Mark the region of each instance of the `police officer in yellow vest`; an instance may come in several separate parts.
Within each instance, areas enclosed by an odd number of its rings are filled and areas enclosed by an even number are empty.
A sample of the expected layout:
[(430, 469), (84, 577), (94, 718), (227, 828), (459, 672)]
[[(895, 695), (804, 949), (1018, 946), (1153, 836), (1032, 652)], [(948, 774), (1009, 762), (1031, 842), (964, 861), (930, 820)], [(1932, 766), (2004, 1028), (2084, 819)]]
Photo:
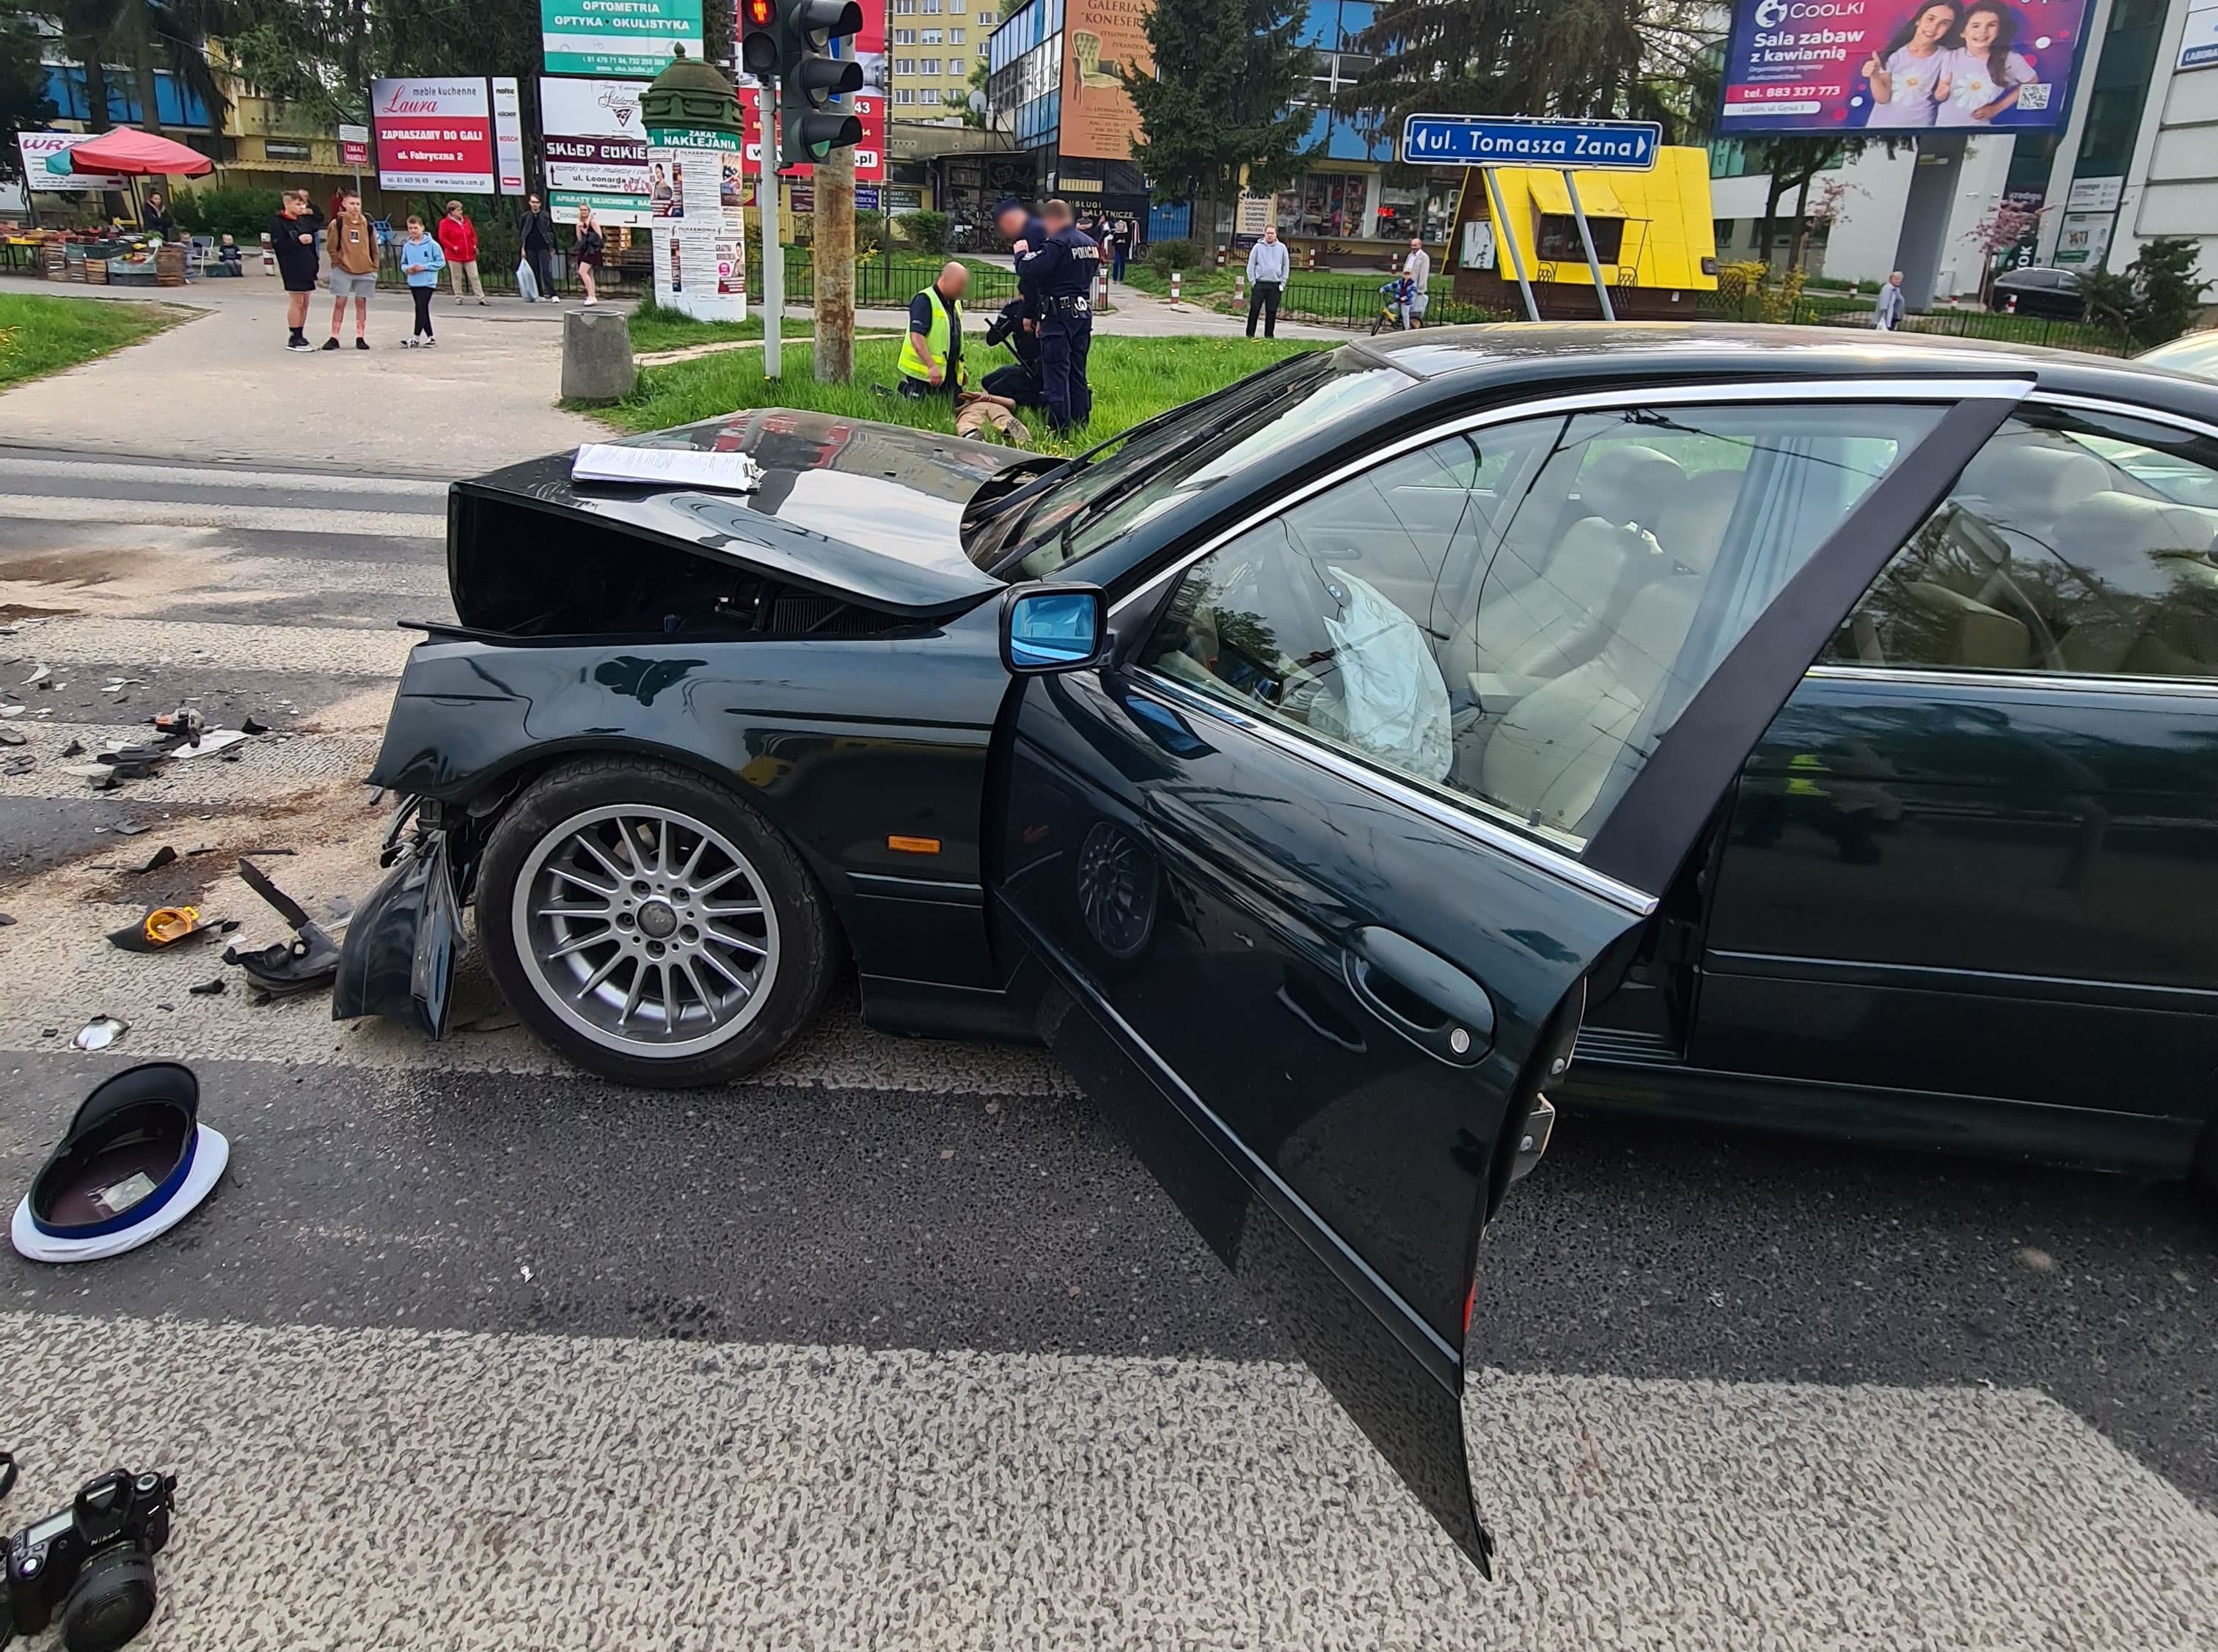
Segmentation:
[(969, 383), (968, 367), (963, 356), (962, 299), (967, 289), (969, 271), (963, 263), (951, 261), (945, 264), (932, 285), (917, 294), (909, 306), (908, 330), (899, 355), (900, 393), (911, 397), (944, 396), (951, 399)]

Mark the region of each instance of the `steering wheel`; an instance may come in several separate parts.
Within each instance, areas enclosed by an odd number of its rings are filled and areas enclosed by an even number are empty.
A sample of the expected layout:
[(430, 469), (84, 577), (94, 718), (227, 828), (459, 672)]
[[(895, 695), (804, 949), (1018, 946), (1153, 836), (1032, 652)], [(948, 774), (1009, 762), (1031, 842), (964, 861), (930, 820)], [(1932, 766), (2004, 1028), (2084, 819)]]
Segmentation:
[(1991, 572), (1974, 599), (1991, 607), (1997, 605), (1994, 599), (1998, 596), (2024, 624), (2038, 648), (2044, 671), (2063, 675), (2068, 671), (2056, 640), (2040, 613), (2005, 571), (1998, 568)]

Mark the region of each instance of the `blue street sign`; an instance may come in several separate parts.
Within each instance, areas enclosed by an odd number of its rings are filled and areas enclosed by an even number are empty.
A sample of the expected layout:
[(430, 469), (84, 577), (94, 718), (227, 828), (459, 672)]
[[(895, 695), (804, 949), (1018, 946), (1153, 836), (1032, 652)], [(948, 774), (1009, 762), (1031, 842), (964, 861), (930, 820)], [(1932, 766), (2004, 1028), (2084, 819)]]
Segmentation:
[(1647, 171), (1654, 169), (1662, 133), (1657, 122), (1589, 121), (1446, 114), (1411, 114), (1406, 118), (1399, 158), (1405, 164), (1528, 166), (1558, 170)]

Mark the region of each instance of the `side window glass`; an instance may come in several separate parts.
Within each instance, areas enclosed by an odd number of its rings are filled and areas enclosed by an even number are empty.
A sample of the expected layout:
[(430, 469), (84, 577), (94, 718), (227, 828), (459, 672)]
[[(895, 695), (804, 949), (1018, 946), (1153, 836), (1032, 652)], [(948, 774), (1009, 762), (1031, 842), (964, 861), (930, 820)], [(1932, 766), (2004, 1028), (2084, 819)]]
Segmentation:
[(1886, 567), (1825, 653), (1828, 664), (2102, 676), (2212, 678), (2218, 668), (2218, 443), (2139, 421), (2079, 415), (2035, 406), (2013, 418), (1968, 465), (1949, 496)]
[(1574, 850), (1583, 845), (1694, 694), (1797, 568), (1940, 415), (1931, 406), (1762, 406), (1632, 411), (1527, 421), (1475, 430), (1381, 463), (1245, 532), (1188, 569), (1141, 657), (1153, 669)]

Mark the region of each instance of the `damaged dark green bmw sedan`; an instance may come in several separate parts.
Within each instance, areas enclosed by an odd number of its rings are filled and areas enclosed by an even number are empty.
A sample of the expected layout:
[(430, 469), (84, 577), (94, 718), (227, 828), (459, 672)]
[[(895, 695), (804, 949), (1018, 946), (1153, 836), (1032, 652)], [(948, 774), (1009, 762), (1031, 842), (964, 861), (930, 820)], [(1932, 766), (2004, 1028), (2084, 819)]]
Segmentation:
[[(2218, 501), (2192, 497), (2217, 472), (2218, 393), (2184, 379), (2081, 358), (1816, 331), (1524, 326), (1443, 331), (1297, 356), (1065, 461), (809, 412), (753, 411), (619, 444), (672, 473), (653, 483), (583, 481), (566, 454), (455, 486), (449, 520), (455, 626), (432, 626), (406, 667), (373, 780), (407, 800), (387, 878), (349, 931), (336, 1012), (408, 1016), (437, 1036), (468, 905), (493, 976), (528, 1027), (581, 1066), (626, 1083), (681, 1086), (726, 1080), (774, 1056), (852, 965), (866, 1021), (895, 1033), (1045, 1042), (1113, 1121), (1446, 1529), (1482, 1565), (1492, 1547), (1472, 1504), (1459, 1405), (1479, 1236), (1507, 1190), (1542, 1154), (1565, 1085), (1651, 1111), (1730, 1112), (1731, 1079), (1756, 1083), (1774, 1113), (1788, 1081), (1702, 1061), (1705, 995), (1826, 946), (1772, 925), (1767, 960), (1706, 953), (1703, 925), (1719, 888), (1782, 888), (1781, 855), (1823, 856), (1848, 900), (1867, 899), (1905, 835), (1878, 747), (1920, 694), (1982, 704), (2067, 673), (2077, 685), (2218, 674)], [(2186, 1170), (2208, 1132), (2212, 1101), (2190, 1086), (2099, 1151), (2107, 1106), (1953, 1091), (1894, 1134)], [(2150, 965), (2170, 1061), (2218, 1070), (2218, 985), (2207, 942)], [(2122, 569), (2092, 594), (2037, 561), (2077, 510)], [(2121, 856), (2210, 857), (2190, 826), (2150, 839), (2123, 828), (2085, 851), (2097, 894)], [(1798, 1129), (1864, 1094), (1854, 1039), (1812, 1021), (1839, 1057)], [(1977, 843), (1982, 816), (1916, 826)], [(2118, 762), (2083, 746), (2091, 785)]]

